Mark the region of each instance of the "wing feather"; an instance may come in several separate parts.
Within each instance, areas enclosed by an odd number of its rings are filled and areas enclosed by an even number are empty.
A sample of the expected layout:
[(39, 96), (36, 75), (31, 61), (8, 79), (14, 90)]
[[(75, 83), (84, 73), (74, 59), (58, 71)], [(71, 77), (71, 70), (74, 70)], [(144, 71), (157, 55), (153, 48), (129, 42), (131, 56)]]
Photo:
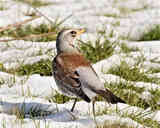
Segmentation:
[[(56, 80), (61, 81), (60, 83), (63, 85), (57, 85), (60, 86), (64, 86), (62, 87), (65, 91), (66, 90), (75, 95), (83, 99), (88, 102), (90, 102), (90, 100), (88, 96), (86, 95), (82, 89), (81, 84), (81, 82), (79, 78), (80, 77), (75, 69), (76, 68), (72, 68), (67, 65), (67, 67), (65, 62), (64, 64), (64, 60), (63, 62), (61, 56), (58, 56), (54, 59), (53, 64), (53, 72), (55, 73), (53, 73)], [(67, 62), (68, 64), (72, 65), (71, 63)]]

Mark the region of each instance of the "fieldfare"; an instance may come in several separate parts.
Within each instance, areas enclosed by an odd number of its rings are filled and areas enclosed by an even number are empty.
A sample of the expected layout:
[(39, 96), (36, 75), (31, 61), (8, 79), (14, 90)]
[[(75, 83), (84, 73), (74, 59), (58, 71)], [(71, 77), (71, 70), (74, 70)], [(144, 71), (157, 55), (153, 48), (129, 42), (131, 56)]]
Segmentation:
[(73, 112), (77, 99), (77, 98), (81, 98), (87, 102), (93, 101), (93, 113), (95, 116), (94, 103), (96, 101), (92, 100), (96, 97), (97, 94), (103, 97), (107, 102), (112, 103), (114, 104), (119, 102), (124, 103), (126, 102), (116, 96), (110, 91), (104, 87), (104, 85), (100, 80), (96, 73), (92, 67), (90, 62), (82, 55), (76, 47), (75, 44), (77, 36), (78, 36), (85, 32), (85, 29), (66, 29), (59, 32), (59, 33), (57, 37), (56, 44), (57, 51), (57, 55), (54, 59), (52, 64), (53, 70), (53, 75), (55, 79), (57, 85), (60, 91), (65, 95), (70, 97), (74, 97), (75, 99), (74, 103), (72, 107), (71, 112)]

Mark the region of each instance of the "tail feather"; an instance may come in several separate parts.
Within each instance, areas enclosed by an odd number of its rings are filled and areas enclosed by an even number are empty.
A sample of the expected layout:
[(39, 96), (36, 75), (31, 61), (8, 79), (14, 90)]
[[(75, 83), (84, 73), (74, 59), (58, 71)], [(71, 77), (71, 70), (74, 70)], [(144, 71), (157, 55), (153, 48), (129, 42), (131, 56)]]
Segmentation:
[(86, 95), (82, 89), (80, 89), (77, 93), (78, 96), (84, 100), (89, 103), (91, 101), (89, 97)]
[(105, 98), (107, 102), (114, 104), (119, 103), (117, 102), (123, 103), (127, 103), (125, 101), (120, 98), (116, 96), (110, 91), (107, 89), (105, 90), (100, 90), (96, 91), (96, 93)]

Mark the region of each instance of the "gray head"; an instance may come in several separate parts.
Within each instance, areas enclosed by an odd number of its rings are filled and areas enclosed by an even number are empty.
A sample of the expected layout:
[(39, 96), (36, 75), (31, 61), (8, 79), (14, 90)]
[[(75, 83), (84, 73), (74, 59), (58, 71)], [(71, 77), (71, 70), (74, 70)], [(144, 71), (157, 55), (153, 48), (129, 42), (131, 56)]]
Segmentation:
[(78, 36), (85, 32), (85, 29), (65, 29), (60, 32), (59, 33), (57, 37), (56, 44), (57, 49), (57, 53), (63, 52), (72, 53), (78, 52), (77, 48), (75, 46), (75, 41)]

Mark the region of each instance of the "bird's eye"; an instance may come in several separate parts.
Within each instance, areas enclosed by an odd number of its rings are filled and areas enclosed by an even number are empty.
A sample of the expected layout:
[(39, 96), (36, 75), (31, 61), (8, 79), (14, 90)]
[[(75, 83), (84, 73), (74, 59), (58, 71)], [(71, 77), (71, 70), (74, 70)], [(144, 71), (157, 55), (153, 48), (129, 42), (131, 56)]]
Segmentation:
[(76, 31), (72, 31), (70, 32), (72, 35), (76, 35), (77, 34)]

